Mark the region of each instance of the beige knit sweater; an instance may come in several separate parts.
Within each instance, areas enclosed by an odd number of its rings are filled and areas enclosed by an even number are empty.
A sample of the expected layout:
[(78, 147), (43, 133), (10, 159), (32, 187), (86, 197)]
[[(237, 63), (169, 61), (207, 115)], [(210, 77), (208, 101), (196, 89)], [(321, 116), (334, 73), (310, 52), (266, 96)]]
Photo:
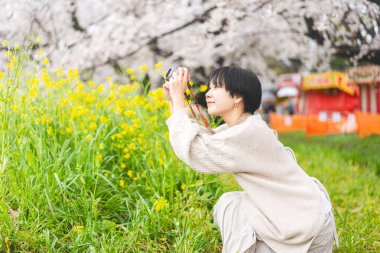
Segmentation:
[(259, 114), (252, 115), (239, 125), (229, 127), (225, 124), (215, 129), (211, 132), (201, 126), (187, 115), (187, 108), (183, 108), (170, 116), (166, 122), (169, 129), (169, 137), (174, 151), (179, 158), (194, 170), (203, 173), (232, 173), (246, 194), (243, 203), (244, 209), (250, 220), (259, 238), (278, 253), (288, 253), (306, 252), (314, 237), (322, 226), (324, 221), (323, 202), (320, 191), (313, 181), (302, 169), (274, 133), (261, 118)]

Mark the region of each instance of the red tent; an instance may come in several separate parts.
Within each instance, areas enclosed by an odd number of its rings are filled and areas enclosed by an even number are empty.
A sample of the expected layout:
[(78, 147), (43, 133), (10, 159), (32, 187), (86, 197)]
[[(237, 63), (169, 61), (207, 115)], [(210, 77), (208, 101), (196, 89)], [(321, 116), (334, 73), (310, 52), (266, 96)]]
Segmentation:
[(318, 114), (322, 112), (326, 113), (329, 116), (334, 113), (339, 113), (345, 116), (350, 113), (353, 113), (359, 106), (359, 90), (357, 86), (348, 82), (347, 76), (343, 73), (337, 72), (325, 72), (327, 73), (315, 74), (311, 74), (302, 78), (302, 91), (303, 91), (301, 103), (301, 114)]

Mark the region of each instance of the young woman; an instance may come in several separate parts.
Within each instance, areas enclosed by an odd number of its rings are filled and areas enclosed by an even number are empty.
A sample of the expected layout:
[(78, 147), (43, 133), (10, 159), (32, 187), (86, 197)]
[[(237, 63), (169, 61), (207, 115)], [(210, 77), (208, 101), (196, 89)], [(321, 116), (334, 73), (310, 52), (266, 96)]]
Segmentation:
[(270, 129), (257, 113), (261, 100), (261, 85), (257, 77), (250, 71), (236, 67), (222, 67), (213, 73), (209, 82), (209, 90), (206, 94), (208, 114), (221, 116), (226, 123), (210, 131), (196, 122), (188, 114), (184, 101), (184, 95), (190, 76), (187, 68), (180, 68), (164, 86), (165, 94), (170, 103), (171, 115), (167, 120), (171, 145), (179, 158), (194, 170), (203, 173), (232, 173), (243, 190), (243, 191), (224, 193), (214, 207), (214, 222), (220, 229), (223, 245), (223, 252), (229, 253), (258, 252), (300, 253), (305, 252), (332, 252), (334, 237), (337, 244), (335, 222), (328, 193), (318, 180), (307, 175), (298, 164), (291, 149), (283, 146), (272, 129)]

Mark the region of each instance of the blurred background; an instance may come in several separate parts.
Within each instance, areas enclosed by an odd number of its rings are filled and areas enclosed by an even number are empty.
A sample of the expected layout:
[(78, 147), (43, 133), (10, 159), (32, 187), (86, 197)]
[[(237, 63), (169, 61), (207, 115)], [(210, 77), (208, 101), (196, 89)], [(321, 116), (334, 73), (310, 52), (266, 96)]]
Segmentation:
[[(259, 77), (265, 87), (272, 87), (278, 74), (293, 72), (327, 71), (333, 69), (343, 70), (347, 67), (365, 63), (380, 63), (380, 41), (379, 30), (380, 16), (378, 0), (326, 0), (314, 1), (292, 0), (281, 1), (267, 0), (247, 1), (183, 0), (179, 1), (155, 0), (106, 0), (102, 1), (84, 0), (2, 0), (0, 16), (0, 38), (16, 44), (25, 44), (31, 36), (41, 36), (40, 46), (53, 68), (63, 67), (80, 68), (82, 78), (100, 80), (110, 75), (121, 75), (126, 67), (135, 67), (145, 64), (149, 66), (162, 60), (164, 69), (173, 66), (186, 66), (191, 69), (195, 80), (205, 81), (212, 70), (220, 66), (233, 64), (253, 70)], [(6, 62), (6, 57), (2, 54), (1, 62)], [(4, 51), (8, 48), (3, 46), (0, 50)]]

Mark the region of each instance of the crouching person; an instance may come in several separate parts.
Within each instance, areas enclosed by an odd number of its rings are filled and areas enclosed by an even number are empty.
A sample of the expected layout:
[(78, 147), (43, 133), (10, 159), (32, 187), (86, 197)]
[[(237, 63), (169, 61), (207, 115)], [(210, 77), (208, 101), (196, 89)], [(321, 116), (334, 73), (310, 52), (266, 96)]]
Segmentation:
[(316, 252), (332, 252), (334, 240), (338, 243), (332, 207), (327, 191), (318, 180), (309, 176), (298, 164), (292, 151), (281, 143), (273, 130), (269, 128), (257, 113), (261, 100), (261, 85), (257, 77), (250, 71), (236, 67), (223, 67), (215, 71), (210, 78), (208, 91), (206, 95), (208, 114), (221, 116), (226, 123), (211, 130), (199, 124), (188, 114), (183, 95), (190, 77), (187, 68), (180, 68), (164, 86), (165, 94), (170, 103), (171, 115), (166, 122), (169, 129), (170, 142), (176, 155), (193, 170), (203, 173), (231, 173), (244, 191), (238, 192), (224, 193), (214, 207), (214, 222), (220, 229), (223, 245), (223, 252), (227, 253), (260, 252), (297, 253)]

